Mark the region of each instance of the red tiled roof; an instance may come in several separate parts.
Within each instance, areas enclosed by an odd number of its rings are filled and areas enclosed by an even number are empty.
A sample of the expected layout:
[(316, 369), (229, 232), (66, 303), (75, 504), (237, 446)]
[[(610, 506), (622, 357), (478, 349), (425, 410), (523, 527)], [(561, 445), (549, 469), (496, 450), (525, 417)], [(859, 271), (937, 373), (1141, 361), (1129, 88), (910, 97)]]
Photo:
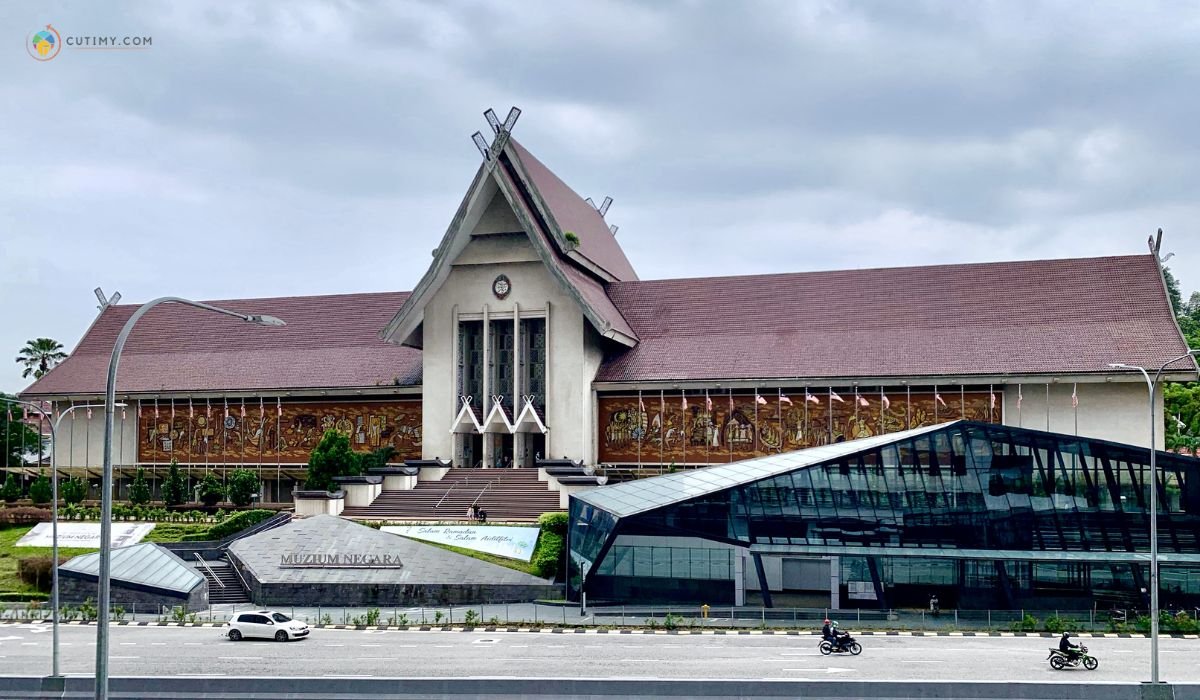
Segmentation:
[[(958, 265), (612, 283), (607, 293), (638, 335), (639, 344), (606, 360), (596, 380), (618, 382), (725, 379), (897, 377), (1106, 372), (1111, 361), (1156, 366), (1186, 351), (1152, 257), (1136, 256)], [(1172, 368), (1187, 369), (1193, 365), (1183, 360)]]
[[(235, 311), (274, 315), (288, 323), (284, 328), (270, 328), (241, 323), (235, 319), (176, 304), (157, 306), (138, 322), (122, 353), (117, 385), (119, 393), (136, 393), (165, 391), (188, 392), (330, 388), (357, 388), (421, 384), (421, 351), (385, 343), (376, 334), (408, 297), (408, 291), (322, 296), (213, 301), (208, 303)], [(22, 396), (104, 393), (109, 358), (118, 333), (138, 305), (123, 305), (107, 308), (69, 358), (23, 392)]]
[(607, 272), (619, 281), (638, 280), (637, 274), (598, 211), (590, 205), (527, 150), (515, 140), (510, 140), (509, 144), (516, 153), (521, 166), (533, 183), (534, 187), (549, 210), (548, 214), (562, 232), (572, 231), (580, 238), (577, 251), (590, 262)]

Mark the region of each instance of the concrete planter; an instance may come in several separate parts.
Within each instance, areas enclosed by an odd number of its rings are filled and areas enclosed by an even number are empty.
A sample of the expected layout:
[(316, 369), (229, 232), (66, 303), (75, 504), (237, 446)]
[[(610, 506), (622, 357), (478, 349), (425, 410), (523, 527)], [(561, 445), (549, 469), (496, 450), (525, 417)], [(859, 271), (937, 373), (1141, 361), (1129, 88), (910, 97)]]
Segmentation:
[(351, 507), (367, 507), (372, 503), (382, 490), (384, 477), (376, 475), (361, 475), (355, 476), (334, 477), (334, 480), (345, 493), (345, 505)]
[(307, 516), (327, 514), (332, 515), (340, 515), (345, 505), (345, 493), (341, 491), (334, 492), (305, 490), (298, 490), (293, 492), (295, 513), (300, 516)]

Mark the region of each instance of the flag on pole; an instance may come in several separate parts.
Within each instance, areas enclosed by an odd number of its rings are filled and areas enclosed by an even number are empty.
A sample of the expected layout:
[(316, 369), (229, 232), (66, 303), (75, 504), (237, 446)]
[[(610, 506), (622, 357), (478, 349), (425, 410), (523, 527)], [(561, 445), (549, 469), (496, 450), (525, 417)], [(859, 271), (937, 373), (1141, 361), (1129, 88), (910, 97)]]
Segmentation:
[(865, 407), (869, 406), (869, 401), (860, 395), (856, 395), (856, 400), (858, 405)]
[(139, 399), (137, 410), (137, 416), (140, 420), (142, 417), (142, 408), (140, 400)]
[(227, 399), (225, 399), (224, 402), (224, 417), (227, 418), (229, 417), (229, 408)]
[(1072, 404), (1073, 408), (1078, 408), (1077, 386), (1077, 382), (1073, 387), (1073, 391), (1071, 397)]
[(193, 403), (191, 398), (189, 396), (188, 404), (188, 408), (189, 418), (194, 418), (194, 408)]
[(175, 409), (173, 398), (172, 397), (170, 404), (170, 415), (173, 421), (173, 418), (174, 420), (176, 414)]
[(789, 405), (793, 404), (792, 400), (788, 396), (780, 394), (779, 400), (781, 403), (785, 403)]
[(1022, 385), (1018, 383), (1018, 388), (1017, 407), (1020, 408), (1023, 400)]
[[(92, 418), (92, 409), (90, 405), (86, 409), (86, 415), (89, 420)], [(10, 421), (11, 419), (11, 412), (10, 414)]]
[(830, 388), (829, 395), (831, 402), (835, 400), (842, 403), (845, 403), (843, 399), (836, 393), (831, 390)]
[(761, 404), (763, 405), (767, 404), (767, 400), (763, 397), (761, 395), (755, 394), (755, 400), (757, 404)]
[(688, 402), (685, 394), (681, 394), (681, 407), (683, 411), (687, 411), (688, 407)]
[(154, 416), (156, 420), (160, 417), (159, 408), (157, 402), (157, 398), (155, 398), (154, 401)]
[(277, 397), (277, 415), (280, 417), (284, 416), (283, 415), (283, 410), (282, 408), (281, 399)]
[(990, 396), (990, 403), (989, 408), (993, 410), (995, 409), (997, 402), (997, 398), (995, 393), (991, 391)]
[(644, 413), (646, 409), (645, 408), (644, 402), (641, 395), (639, 393), (638, 402), (639, 410)]
[(123, 422), (126, 418), (126, 412), (125, 407), (122, 407), (122, 420)]
[(886, 395), (881, 392), (881, 402), (882, 406), (885, 411), (890, 409), (890, 405), (891, 403), (889, 399)]
[(806, 402), (816, 403), (820, 403), (818, 398), (811, 394), (806, 392), (805, 397)]
[(244, 397), (241, 402), (241, 418), (245, 418), (247, 414), (245, 404)]
[(706, 391), (705, 400), (706, 411), (711, 413), (713, 408), (712, 400)]
[(947, 405), (943, 398), (941, 397), (940, 393), (935, 393), (935, 401), (943, 406)]

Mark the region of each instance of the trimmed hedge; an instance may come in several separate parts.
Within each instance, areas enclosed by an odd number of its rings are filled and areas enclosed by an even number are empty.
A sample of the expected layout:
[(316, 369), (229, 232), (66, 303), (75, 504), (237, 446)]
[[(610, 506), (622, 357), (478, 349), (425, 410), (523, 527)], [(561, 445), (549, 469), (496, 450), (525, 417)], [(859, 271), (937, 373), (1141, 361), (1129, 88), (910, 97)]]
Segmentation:
[(239, 511), (232, 514), (203, 533), (184, 535), (180, 541), (188, 542), (218, 540), (241, 531), (247, 528), (260, 523), (276, 515), (276, 511), (265, 509), (253, 509), (255, 510)]
[[(19, 579), (40, 591), (49, 591), (52, 583), (53, 560), (52, 556), (31, 556), (17, 559), (17, 574)], [(60, 557), (60, 564), (69, 560), (65, 557)]]
[(538, 522), (541, 531), (538, 540), (531, 562), (538, 576), (549, 578), (556, 578), (560, 571), (563, 558), (569, 515), (564, 512), (550, 512), (539, 515)]
[(48, 601), (50, 597), (49, 593), (37, 591), (27, 591), (15, 592), (7, 591), (5, 592), (0, 592), (0, 603), (11, 602), (37, 602)]
[(50, 522), (53, 518), (51, 509), (26, 506), (15, 506), (0, 509), (0, 527), (28, 525), (43, 522)]

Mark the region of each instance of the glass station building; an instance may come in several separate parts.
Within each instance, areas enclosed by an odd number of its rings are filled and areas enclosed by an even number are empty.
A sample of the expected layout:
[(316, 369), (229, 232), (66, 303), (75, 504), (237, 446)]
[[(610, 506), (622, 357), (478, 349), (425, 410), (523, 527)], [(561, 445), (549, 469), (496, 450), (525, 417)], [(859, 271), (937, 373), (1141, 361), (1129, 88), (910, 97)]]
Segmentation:
[[(701, 602), (720, 604), (785, 604), (835, 608), (924, 606), (935, 593), (944, 607), (1014, 609), (1033, 607), (1081, 608), (1148, 605), (1150, 484), (1147, 449), (1117, 443), (989, 423), (959, 421), (623, 483), (571, 496), (569, 541), (572, 595), (585, 588), (591, 600)], [(1200, 606), (1200, 460), (1161, 451), (1157, 453), (1161, 605)]]

